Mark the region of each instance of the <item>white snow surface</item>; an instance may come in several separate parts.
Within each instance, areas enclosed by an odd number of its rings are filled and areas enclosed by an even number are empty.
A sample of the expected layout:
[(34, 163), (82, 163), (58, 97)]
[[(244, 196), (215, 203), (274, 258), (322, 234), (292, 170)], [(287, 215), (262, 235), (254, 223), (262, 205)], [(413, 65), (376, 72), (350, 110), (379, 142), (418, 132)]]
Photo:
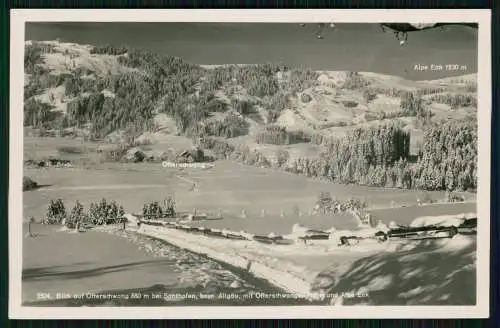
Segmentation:
[(137, 224), (139, 221), (139, 219), (135, 216), (131, 214), (125, 214), (124, 216), (127, 220), (127, 225), (130, 225), (137, 226)]
[[(297, 240), (307, 232), (308, 228), (297, 224), (292, 226), (292, 233), (283, 237), (297, 241), (292, 245), (269, 245), (250, 240), (232, 240), (193, 234), (179, 230), (142, 224), (138, 232), (161, 239), (177, 246), (248, 271), (257, 277), (265, 279), (288, 293), (293, 293), (312, 300), (325, 300), (334, 305), (429, 305), (433, 304), (450, 305), (475, 304), (476, 236), (457, 235), (453, 238), (417, 241), (398, 241), (380, 242), (375, 239), (360, 240), (358, 244), (348, 247), (339, 245), (339, 237), (344, 236), (369, 237), (379, 231), (388, 231), (389, 227), (380, 223), (376, 228), (365, 228), (353, 231), (345, 230), (327, 229), (331, 234), (329, 240), (313, 240), (306, 243)], [(420, 226), (426, 224), (455, 224), (467, 217), (475, 217), (474, 212), (461, 215), (416, 218), (411, 226)], [(369, 296), (359, 297), (360, 290), (364, 290)], [(455, 295), (451, 298), (442, 296), (448, 294)]]
[(470, 218), (477, 217), (476, 213), (465, 213), (458, 215), (453, 215), (431, 216), (419, 217), (414, 219), (410, 225), (412, 227), (421, 227), (431, 225), (441, 226), (445, 227), (449, 227), (453, 226), (458, 227), (465, 219)]

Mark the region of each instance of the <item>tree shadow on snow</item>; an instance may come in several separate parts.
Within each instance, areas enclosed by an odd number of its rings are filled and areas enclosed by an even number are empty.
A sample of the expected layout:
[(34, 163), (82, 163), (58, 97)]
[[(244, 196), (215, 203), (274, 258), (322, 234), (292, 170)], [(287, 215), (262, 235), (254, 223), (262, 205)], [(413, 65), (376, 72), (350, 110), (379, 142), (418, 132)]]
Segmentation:
[(51, 187), (53, 185), (51, 184), (37, 184), (37, 185), (32, 187), (29, 189), (23, 190), (23, 192), (27, 192), (34, 191), (45, 188)]
[(358, 295), (344, 297), (343, 305), (354, 305), (358, 304), (373, 305), (476, 305), (476, 267), (475, 263), (476, 245), (475, 241), (457, 250), (448, 249), (437, 241), (420, 241), (418, 246), (410, 250), (399, 249), (393, 252), (384, 252), (356, 260), (347, 270), (343, 270), (338, 264), (320, 273), (316, 278), (312, 288), (314, 292), (319, 290), (338, 295), (347, 292), (365, 290), (368, 296)]
[(109, 266), (89, 269), (72, 271), (64, 270), (68, 267), (60, 266), (55, 266), (24, 269), (22, 273), (22, 278), (23, 282), (33, 281), (34, 280), (53, 279), (62, 280), (79, 279), (98, 276), (101, 275), (123, 271), (136, 267), (144, 268), (150, 266), (167, 265), (171, 265), (175, 264), (175, 260), (155, 260), (151, 261), (143, 261)]

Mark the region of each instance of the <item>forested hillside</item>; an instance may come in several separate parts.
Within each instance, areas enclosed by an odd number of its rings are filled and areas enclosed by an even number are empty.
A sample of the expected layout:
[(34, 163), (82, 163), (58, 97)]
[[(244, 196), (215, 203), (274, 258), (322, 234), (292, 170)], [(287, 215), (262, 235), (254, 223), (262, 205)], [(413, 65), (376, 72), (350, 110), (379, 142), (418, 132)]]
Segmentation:
[[(57, 42), (29, 42), (25, 46), (24, 124), (40, 131), (53, 130), (63, 134), (68, 127), (86, 130), (89, 138), (97, 141), (118, 130), (139, 134), (143, 132), (159, 132), (154, 118), (161, 114), (170, 118), (181, 135), (197, 140), (221, 157), (263, 166), (273, 165), (288, 171), (338, 182), (394, 187), (433, 190), (463, 190), (476, 188), (477, 155), (476, 84), (474, 76), (443, 85), (434, 82), (416, 82), (369, 73), (345, 72), (319, 72), (277, 64), (250, 65), (240, 66), (236, 65), (208, 68), (186, 62), (179, 58), (159, 55), (122, 47), (73, 45)], [(318, 156), (290, 156), (289, 152), (301, 143), (318, 146)], [(266, 147), (277, 147), (274, 161), (263, 155), (260, 150)]]

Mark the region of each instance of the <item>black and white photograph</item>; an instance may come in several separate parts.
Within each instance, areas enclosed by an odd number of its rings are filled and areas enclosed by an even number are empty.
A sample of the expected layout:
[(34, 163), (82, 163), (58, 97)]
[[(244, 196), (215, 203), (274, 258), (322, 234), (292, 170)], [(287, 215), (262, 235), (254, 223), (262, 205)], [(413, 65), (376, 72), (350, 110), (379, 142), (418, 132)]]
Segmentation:
[(491, 100), (490, 11), (375, 11), (370, 21), (365, 14), (342, 10), (264, 11), (164, 11), (78, 10), (48, 11), (19, 9), (12, 14), (10, 208), (10, 314), (18, 317), (145, 318), (258, 317), (262, 316), (346, 318), (381, 317), (483, 317), (489, 314), (490, 130)]

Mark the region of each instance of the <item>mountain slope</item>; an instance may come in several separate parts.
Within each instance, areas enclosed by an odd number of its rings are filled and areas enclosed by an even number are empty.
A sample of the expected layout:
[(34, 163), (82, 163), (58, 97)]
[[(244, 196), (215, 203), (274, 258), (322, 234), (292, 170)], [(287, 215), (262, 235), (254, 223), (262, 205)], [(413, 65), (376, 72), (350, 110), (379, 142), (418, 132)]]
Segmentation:
[(176, 147), (184, 148), (193, 143), (210, 150), (219, 158), (236, 160), (248, 165), (273, 166), (296, 173), (343, 183), (434, 190), (474, 189), (477, 185), (477, 111), (476, 84), (472, 75), (435, 81), (409, 81), (401, 78), (373, 73), (314, 71), (277, 64), (219, 66), (208, 68), (188, 63), (179, 58), (124, 48), (67, 44), (56, 42), (27, 42), (25, 49), (25, 83), (24, 125), (40, 132), (50, 130), (64, 134), (80, 133), (94, 140), (108, 140), (126, 149), (136, 145), (160, 145), (160, 153)]
[[(61, 112), (56, 115), (42, 115), (47, 120), (59, 118), (58, 124), (44, 124), (47, 128), (77, 126), (93, 123), (95, 136), (102, 137), (118, 129), (123, 129), (135, 124), (135, 130), (154, 129), (154, 117), (162, 113), (163, 122), (170, 117), (170, 132), (174, 124), (183, 133), (191, 134), (204, 128), (207, 135), (239, 138), (242, 143), (242, 136), (255, 136), (269, 123), (277, 123), (292, 131), (297, 130), (324, 135), (338, 135), (355, 127), (375, 124), (384, 119), (399, 120), (417, 136), (421, 131), (418, 114), (402, 112), (401, 99), (408, 93), (418, 94), (426, 110), (430, 110), (434, 121), (475, 115), (476, 105), (475, 74), (432, 81), (410, 81), (402, 78), (367, 72), (355, 73), (351, 72), (313, 71), (289, 68), (282, 65), (259, 65), (201, 66), (185, 63), (179, 58), (157, 56), (132, 50), (57, 42), (37, 42), (27, 41), (25, 59), (26, 74), (25, 99), (27, 104), (43, 104), (52, 112)], [(181, 117), (179, 108), (198, 108), (197, 114)], [(90, 98), (91, 104), (100, 108), (85, 112), (89, 104), (81, 100)], [(25, 125), (43, 125), (35, 119), (25, 121)], [(124, 115), (109, 114), (116, 108), (124, 111)], [(104, 122), (96, 122), (97, 116), (103, 116)], [(194, 121), (206, 127), (191, 126)], [(26, 106), (25, 111), (37, 111)], [(231, 124), (241, 125), (232, 130)], [(72, 110), (68, 115), (68, 105)]]

